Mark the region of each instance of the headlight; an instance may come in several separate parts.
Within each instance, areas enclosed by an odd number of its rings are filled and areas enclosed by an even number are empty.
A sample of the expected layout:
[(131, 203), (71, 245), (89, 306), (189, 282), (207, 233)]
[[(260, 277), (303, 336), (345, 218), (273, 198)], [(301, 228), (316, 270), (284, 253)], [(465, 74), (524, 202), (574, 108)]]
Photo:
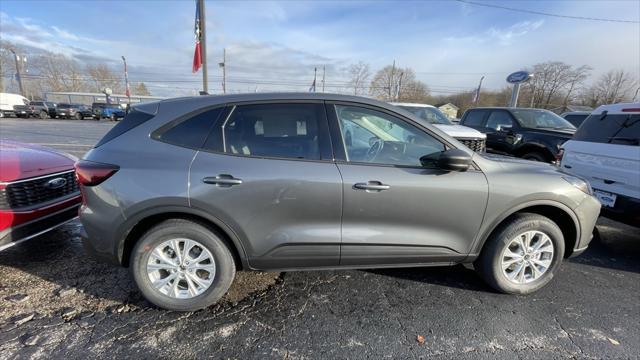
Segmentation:
[(562, 178), (569, 183), (583, 192), (589, 195), (593, 195), (593, 192), (591, 187), (589, 183), (588, 182), (577, 177), (571, 176), (563, 176)]

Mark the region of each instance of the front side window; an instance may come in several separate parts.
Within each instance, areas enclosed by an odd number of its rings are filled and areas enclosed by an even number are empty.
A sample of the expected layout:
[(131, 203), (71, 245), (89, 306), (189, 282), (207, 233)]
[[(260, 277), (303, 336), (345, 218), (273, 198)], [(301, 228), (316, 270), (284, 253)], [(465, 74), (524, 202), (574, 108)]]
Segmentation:
[(231, 154), (251, 156), (316, 160), (320, 160), (319, 125), (325, 111), (321, 104), (292, 104), (264, 104), (242, 105), (236, 106), (229, 118), (222, 125), (224, 151)]
[(530, 128), (561, 130), (575, 130), (574, 126), (566, 120), (559, 116), (547, 110), (535, 109), (512, 109), (511, 111), (515, 117), (523, 127)]
[(505, 128), (513, 126), (513, 122), (510, 115), (506, 111), (500, 110), (492, 111), (487, 120), (486, 127), (499, 131)]
[(432, 107), (404, 106), (398, 106), (414, 114), (420, 118), (427, 121), (432, 124), (438, 124), (451, 125), (451, 123), (447, 117), (439, 109)]
[(380, 111), (354, 106), (335, 105), (335, 108), (340, 125), (347, 156), (347, 161), (352, 162), (370, 163), (403, 166), (422, 167), (421, 158), (426, 156), (433, 159), (434, 163), (441, 152), (445, 150), (444, 144), (420, 129), (400, 119)]

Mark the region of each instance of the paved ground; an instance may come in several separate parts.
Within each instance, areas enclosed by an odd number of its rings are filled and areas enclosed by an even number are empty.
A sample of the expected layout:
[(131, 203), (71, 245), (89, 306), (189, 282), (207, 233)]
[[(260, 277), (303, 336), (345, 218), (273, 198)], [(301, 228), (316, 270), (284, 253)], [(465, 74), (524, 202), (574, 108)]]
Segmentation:
[[(428, 357), (461, 359), (566, 358), (640, 358), (640, 231), (605, 219), (598, 224), (599, 236), (585, 254), (564, 263), (556, 279), (546, 288), (532, 296), (520, 297), (496, 294), (483, 284), (473, 271), (464, 267), (357, 271), (299, 272), (276, 275), (243, 273), (236, 283), (249, 283), (266, 278), (271, 286), (244, 287), (219, 305), (193, 313), (173, 313), (152, 308), (136, 291), (126, 270), (98, 264), (85, 257), (80, 245), (77, 223), (71, 223), (57, 231), (0, 253), (0, 358), (114, 358), (118, 357), (241, 358), (419, 358)], [(92, 122), (50, 122), (1, 119), (0, 137), (53, 144), (48, 132), (66, 145), (70, 142), (61, 135), (90, 137), (98, 132)], [(21, 130), (24, 125), (33, 134), (31, 138)]]

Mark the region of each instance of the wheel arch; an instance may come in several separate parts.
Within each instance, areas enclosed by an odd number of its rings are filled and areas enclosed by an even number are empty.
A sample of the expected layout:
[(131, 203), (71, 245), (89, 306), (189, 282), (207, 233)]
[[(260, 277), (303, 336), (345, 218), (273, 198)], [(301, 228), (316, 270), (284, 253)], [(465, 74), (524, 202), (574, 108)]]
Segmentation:
[(535, 152), (540, 153), (546, 158), (550, 161), (554, 159), (554, 155), (552, 151), (545, 144), (539, 143), (527, 143), (517, 149), (514, 155), (521, 157), (526, 154), (531, 152)]
[(570, 257), (574, 250), (580, 236), (580, 231), (579, 220), (573, 211), (567, 206), (561, 203), (554, 201), (532, 201), (510, 209), (497, 217), (487, 229), (482, 234), (476, 244), (473, 248), (471, 257), (475, 258), (480, 254), (490, 236), (496, 231), (499, 226), (516, 214), (525, 213), (532, 213), (544, 216), (555, 222), (562, 231), (565, 243), (565, 251), (564, 258)]
[(183, 219), (197, 222), (223, 235), (223, 241), (225, 241), (231, 251), (238, 270), (246, 269), (250, 268), (247, 258), (245, 250), (239, 238), (232, 229), (223, 222), (215, 217), (202, 211), (191, 208), (176, 206), (155, 208), (138, 213), (127, 220), (123, 226), (122, 235), (117, 243), (116, 254), (121, 265), (125, 267), (129, 266), (130, 255), (136, 243), (144, 233), (157, 224), (165, 220), (172, 219)]

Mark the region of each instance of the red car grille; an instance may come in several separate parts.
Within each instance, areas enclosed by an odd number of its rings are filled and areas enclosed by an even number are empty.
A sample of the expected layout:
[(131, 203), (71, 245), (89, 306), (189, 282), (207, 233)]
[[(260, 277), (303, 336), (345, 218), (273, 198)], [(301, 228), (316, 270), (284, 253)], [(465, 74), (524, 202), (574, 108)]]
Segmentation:
[(35, 178), (31, 180), (18, 181), (7, 184), (3, 189), (0, 189), (0, 209), (19, 209), (32, 207), (41, 204), (79, 192), (79, 187), (75, 177), (75, 171), (68, 171), (68, 172)]

